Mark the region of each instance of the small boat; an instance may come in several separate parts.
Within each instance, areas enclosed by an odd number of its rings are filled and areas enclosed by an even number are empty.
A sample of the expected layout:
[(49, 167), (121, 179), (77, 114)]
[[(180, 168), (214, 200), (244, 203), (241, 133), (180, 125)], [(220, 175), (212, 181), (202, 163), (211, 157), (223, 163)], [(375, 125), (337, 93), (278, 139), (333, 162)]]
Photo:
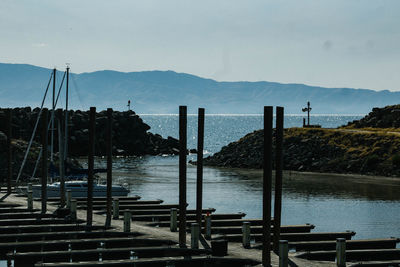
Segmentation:
[[(87, 193), (88, 185), (87, 181), (83, 181), (76, 180), (74, 181), (65, 181), (65, 191), (70, 190), (73, 198), (80, 197), (87, 197)], [(47, 185), (47, 197), (60, 197), (60, 182), (55, 182)], [(107, 186), (102, 184), (98, 184), (94, 183), (93, 186), (93, 197), (106, 197), (107, 191)], [(120, 185), (112, 185), (112, 196), (127, 196), (130, 191), (126, 188)], [(32, 188), (34, 198), (41, 198), (41, 185), (33, 185)]]

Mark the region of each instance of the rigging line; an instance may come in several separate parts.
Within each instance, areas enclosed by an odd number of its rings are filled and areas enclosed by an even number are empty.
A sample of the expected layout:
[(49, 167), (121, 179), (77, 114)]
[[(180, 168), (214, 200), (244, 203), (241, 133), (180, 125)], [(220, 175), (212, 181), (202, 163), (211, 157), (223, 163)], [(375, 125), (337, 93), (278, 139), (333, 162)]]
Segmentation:
[(77, 85), (76, 81), (74, 77), (74, 75), (70, 75), (70, 76), (72, 79), (72, 80), (76, 94), (77, 94), (79, 102), (80, 102), (81, 108), (82, 110), (86, 109), (84, 107), (84, 104), (83, 104), (81, 96), (79, 92), (80, 91), (78, 86)]
[(60, 85), (57, 95), (55, 103), (55, 107), (56, 107), (59, 99), (60, 94), (63, 84), (66, 74), (66, 71), (65, 71)]
[(39, 122), (43, 108), (44, 103), (47, 95), (50, 84), (53, 77), (53, 71), (50, 76), (49, 82), (48, 82), (46, 90), (42, 101), (40, 110), (34, 127), (33, 132), (24, 155), (23, 161), (19, 170), (16, 181), (16, 185), (18, 186), (18, 182), (22, 173), (24, 166), (26, 162), (27, 157), (34, 139), (35, 135)]

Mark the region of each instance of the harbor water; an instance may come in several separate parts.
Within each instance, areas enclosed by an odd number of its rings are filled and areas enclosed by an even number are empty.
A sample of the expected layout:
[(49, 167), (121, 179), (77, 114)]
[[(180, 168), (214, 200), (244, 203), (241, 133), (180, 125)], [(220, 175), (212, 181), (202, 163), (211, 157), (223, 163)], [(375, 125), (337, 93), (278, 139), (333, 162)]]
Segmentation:
[[(352, 230), (356, 232), (355, 239), (367, 238), (400, 237), (400, 178), (370, 177), (364, 176), (285, 172), (283, 186), (282, 223), (286, 225), (311, 223), (316, 226), (315, 231), (339, 231)], [(245, 212), (247, 218), (262, 218), (262, 171), (204, 167), (204, 207), (215, 207), (218, 213)], [(144, 199), (162, 199), (167, 203), (178, 203), (178, 157), (165, 155), (113, 159), (114, 179), (117, 183), (125, 183), (131, 188), (131, 194), (138, 194)], [(237, 140), (244, 135), (262, 127), (262, 115), (210, 115), (205, 117), (205, 156), (213, 154), (229, 143)], [(164, 137), (171, 136), (178, 137), (178, 115), (141, 115), (144, 121), (151, 126), (151, 132), (160, 134)], [(325, 127), (337, 127), (362, 116), (356, 115), (342, 116), (328, 115), (311, 117), (312, 124), (319, 124)], [(191, 209), (195, 209), (196, 166), (188, 164), (188, 202)], [(197, 143), (197, 115), (188, 115), (188, 148), (195, 148)], [(285, 116), (285, 127), (302, 126), (302, 116)], [(105, 166), (105, 159), (97, 159), (96, 163), (98, 167)], [(189, 155), (188, 159), (196, 159), (196, 155)]]

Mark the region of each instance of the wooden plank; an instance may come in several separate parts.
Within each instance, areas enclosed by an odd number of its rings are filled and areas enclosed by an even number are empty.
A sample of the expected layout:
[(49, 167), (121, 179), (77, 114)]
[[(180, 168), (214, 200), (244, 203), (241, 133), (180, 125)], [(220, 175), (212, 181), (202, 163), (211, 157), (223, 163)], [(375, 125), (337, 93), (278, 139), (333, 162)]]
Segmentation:
[[(170, 215), (170, 210), (166, 209), (161, 209), (159, 210), (130, 210), (131, 214), (134, 215)], [(215, 209), (211, 208), (209, 209), (203, 209), (202, 214), (212, 213), (215, 212)], [(187, 210), (187, 214), (196, 214), (196, 210)], [(179, 210), (176, 211), (179, 213)]]
[(69, 231), (79, 231), (87, 229), (88, 230), (105, 230), (105, 226), (93, 226), (89, 228), (83, 225), (67, 224), (55, 224), (53, 225), (30, 225), (8, 226), (4, 226), (0, 227), (0, 234), (24, 233), (31, 233), (46, 232)]
[(53, 240), (44, 240), (20, 242), (12, 242), (0, 243), (0, 257), (5, 258), (6, 254), (10, 252), (34, 252), (68, 250), (81, 250), (96, 249), (100, 247), (102, 242), (105, 248), (112, 248), (135, 247), (144, 247), (167, 246), (171, 246), (176, 244), (176, 242), (166, 240), (145, 238), (147, 239), (139, 238), (134, 238), (130, 237), (108, 237), (85, 239), (75, 239)]
[(46, 262), (67, 262), (71, 259), (74, 261), (95, 261), (99, 259), (99, 252), (103, 260), (113, 260), (130, 259), (132, 252), (139, 258), (171, 257), (182, 256), (206, 255), (211, 253), (211, 251), (203, 249), (195, 249), (171, 247), (128, 247), (126, 248), (98, 249), (84, 250), (58, 251), (35, 252), (9, 253), (7, 255), (7, 260), (14, 260), (15, 266), (34, 266), (35, 263), (39, 261)]
[(20, 207), (22, 208), (16, 207), (18, 208), (10, 207), (3, 207), (5, 208), (0, 208), (0, 215), (4, 213), (11, 213), (28, 212), (32, 212), (39, 211), (39, 209), (36, 209), (30, 210), (26, 208)]
[[(135, 215), (137, 216), (132, 216), (132, 220), (135, 221), (169, 221), (171, 216), (167, 215)], [(210, 214), (214, 224), (214, 220), (233, 219), (239, 219), (245, 216), (247, 214), (242, 213), (239, 213), (235, 214)], [(195, 220), (196, 216), (192, 214), (190, 214), (186, 216), (187, 220)], [(121, 215), (121, 210), (120, 213)]]
[[(216, 220), (212, 222), (212, 227), (219, 226), (219, 227), (226, 226), (242, 226), (243, 222), (250, 222), (251, 226), (261, 226), (262, 224), (262, 220), (258, 219), (230, 219), (228, 220)], [(169, 227), (170, 223), (168, 218), (167, 220), (163, 220), (158, 222), (150, 223), (147, 225), (154, 226), (165, 227)], [(190, 224), (196, 221), (192, 220), (188, 220), (187, 223)]]
[[(351, 239), (352, 236), (355, 235), (355, 232), (328, 232), (322, 233), (315, 232), (311, 233), (282, 233), (281, 236), (282, 240), (295, 241), (315, 241), (332, 240), (336, 240), (336, 238), (342, 238)], [(216, 239), (220, 238), (224, 238), (229, 241), (236, 242), (242, 242), (242, 234), (229, 234), (221, 237), (215, 237)], [(258, 234), (252, 234), (250, 239), (255, 239), (256, 242), (262, 241), (262, 235)]]
[[(121, 200), (119, 201), (126, 200), (136, 200), (140, 199), (140, 196), (136, 195), (135, 196), (131, 196), (123, 197), (124, 196), (118, 197)], [(46, 200), (49, 202), (59, 202), (60, 200), (60, 198), (58, 197), (50, 197)], [(106, 201), (106, 197), (93, 197), (93, 201)], [(72, 199), (76, 199), (79, 203), (79, 201), (87, 201), (87, 198), (85, 197), (75, 197)], [(37, 201), (41, 201), (41, 198), (36, 198), (33, 200)]]
[(185, 266), (197, 267), (212, 266), (226, 266), (235, 267), (252, 266), (258, 264), (259, 262), (253, 260), (247, 259), (227, 257), (215, 257), (193, 256), (189, 258), (175, 257), (166, 257), (150, 258), (127, 260), (106, 260), (101, 262), (95, 261), (88, 261), (69, 263), (70, 262), (62, 263), (59, 262), (55, 263), (36, 263), (34, 267), (72, 267), (70, 266), (79, 267), (107, 266), (143, 266), (160, 267), (164, 267), (169, 265), (178, 267)]
[(34, 212), (21, 212), (19, 213), (0, 213), (0, 220), (15, 219), (22, 219), (27, 218), (25, 219), (34, 218), (39, 218), (37, 219), (44, 218), (54, 218), (55, 216), (55, 215), (47, 213), (46, 214)]
[[(374, 239), (352, 240), (346, 240), (346, 249), (352, 250), (369, 249), (387, 249), (396, 248), (396, 244), (400, 241), (398, 238), (388, 238), (384, 239)], [(296, 251), (329, 250), (336, 250), (336, 241), (331, 241), (318, 241), (296, 242), (290, 242), (289, 247), (296, 249)]]
[[(379, 261), (400, 260), (400, 249), (370, 249), (368, 250), (346, 250), (346, 261)], [(331, 261), (335, 261), (336, 254), (336, 250), (334, 251), (314, 251), (299, 253), (296, 257), (302, 258), (310, 260)]]
[(0, 237), (1, 242), (24, 242), (33, 241), (56, 240), (71, 239), (98, 238), (121, 237), (134, 237), (142, 235), (136, 232), (130, 232), (130, 233), (114, 231), (104, 231), (102, 230), (98, 231), (94, 230), (89, 232), (85, 231), (68, 231), (50, 232), (28, 233), (1, 234)]
[(372, 261), (353, 263), (351, 263), (347, 266), (352, 267), (380, 267), (380, 266), (384, 267), (391, 266), (395, 267), (396, 266), (400, 266), (400, 260), (393, 260), (389, 261)]
[(16, 219), (0, 220), (0, 226), (6, 226), (27, 225), (42, 225), (69, 224), (73, 224), (82, 223), (85, 221), (81, 220), (73, 221), (69, 221), (69, 222), (64, 219), (58, 218), (44, 218), (40, 219), (32, 218), (29, 218), (25, 219)]
[[(306, 224), (304, 225), (303, 225), (281, 226), (280, 232), (283, 233), (299, 233), (304, 232), (309, 233), (314, 227), (314, 225)], [(212, 234), (242, 234), (242, 227), (240, 226), (235, 226), (223, 227), (217, 226), (219, 227), (212, 227)], [(260, 226), (252, 226), (251, 229), (251, 233), (254, 234), (261, 234), (263, 228)]]

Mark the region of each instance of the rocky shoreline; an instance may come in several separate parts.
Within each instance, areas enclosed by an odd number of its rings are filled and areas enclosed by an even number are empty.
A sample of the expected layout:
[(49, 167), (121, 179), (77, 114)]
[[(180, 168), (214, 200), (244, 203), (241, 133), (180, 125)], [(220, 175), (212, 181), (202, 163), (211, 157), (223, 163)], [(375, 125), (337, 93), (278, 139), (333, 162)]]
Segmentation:
[[(290, 128), (284, 130), (284, 170), (348, 174), (359, 174), (400, 177), (400, 128), (400, 105), (395, 105), (382, 108), (375, 108), (366, 116), (360, 120), (351, 122), (346, 126), (333, 129)], [(262, 168), (263, 152), (263, 129), (248, 134), (239, 140), (224, 147), (217, 153), (204, 159), (204, 165), (234, 168), (253, 168), (258, 169)], [(272, 144), (275, 146), (275, 136)]]
[[(319, 172), (334, 173), (363, 174), (389, 176), (400, 176), (400, 137), (394, 134), (387, 134), (345, 131), (333, 129), (319, 129), (292, 128), (284, 130), (284, 170)], [(259, 130), (245, 136), (236, 142), (231, 143), (221, 149), (221, 151), (204, 159), (204, 165), (211, 166), (238, 168), (253, 168), (257, 169), (262, 168), (263, 150), (263, 131)], [(275, 140), (273, 142), (275, 146)]]
[[(174, 154), (179, 154), (179, 141), (172, 137), (163, 138), (162, 136), (149, 132), (150, 128), (134, 111), (113, 111), (113, 155), (132, 156)], [(24, 108), (14, 108), (12, 112), (13, 151), (14, 156), (13, 161), (17, 163), (12, 172), (18, 172), (19, 166), (22, 160), (27, 144), (31, 137), (40, 108), (31, 109), (29, 106)], [(69, 144), (68, 152), (69, 156), (74, 157), (87, 156), (88, 151), (89, 131), (89, 111), (74, 110), (69, 111), (69, 112)], [(96, 114), (95, 153), (96, 156), (103, 156), (106, 152), (106, 141), (107, 115), (106, 111), (101, 111)], [(6, 164), (6, 147), (5, 122), (4, 109), (0, 109), (0, 176), (5, 178)], [(35, 138), (32, 150), (28, 158), (25, 175), (31, 175), (36, 160), (40, 145), (40, 124)], [(54, 146), (56, 153), (58, 150), (58, 134), (56, 129), (54, 137)]]

